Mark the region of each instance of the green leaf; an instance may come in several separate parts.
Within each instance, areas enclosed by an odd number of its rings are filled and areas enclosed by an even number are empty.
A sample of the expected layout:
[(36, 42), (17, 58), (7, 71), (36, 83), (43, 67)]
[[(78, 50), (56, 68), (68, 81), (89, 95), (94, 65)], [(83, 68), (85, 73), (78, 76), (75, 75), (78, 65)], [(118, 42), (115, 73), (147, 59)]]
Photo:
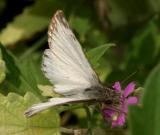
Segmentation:
[[(35, 2), (32, 6), (25, 8), (22, 14), (16, 16), (12, 22), (8, 23), (6, 28), (4, 28), (0, 34), (0, 40), (3, 44), (8, 45), (12, 45), (20, 41), (29, 39), (30, 38), (31, 38), (37, 33), (45, 30), (48, 26), (49, 21), (53, 13), (54, 5), (55, 7), (56, 3), (55, 1), (47, 0), (37, 0), (39, 1), (35, 1)], [(47, 5), (47, 11), (45, 7), (45, 6)]]
[(41, 55), (39, 56), (38, 57), (38, 58), (34, 58), (34, 54), (32, 55), (31, 56), (27, 58), (23, 61), (18, 62), (18, 65), (20, 69), (22, 74), (27, 80), (27, 81), (34, 89), (39, 91), (37, 85), (38, 84), (48, 84), (48, 81), (44, 76), (41, 70), (41, 62), (41, 58), (40, 59), (40, 60), (36, 60), (40, 57), (41, 57)]
[(59, 131), (60, 121), (58, 113), (54, 110), (52, 109), (45, 111), (30, 118), (26, 118), (24, 115), (24, 111), (29, 107), (34, 104), (40, 102), (39, 99), (32, 94), (30, 93), (25, 94), (25, 96), (23, 97), (18, 95), (14, 93), (9, 93), (6, 97), (0, 94), (0, 134), (3, 135), (40, 135), (59, 135), (60, 133)]
[(8, 51), (3, 47), (4, 46), (0, 44), (1, 53), (2, 57), (6, 64), (7, 71), (6, 76), (6, 82), (3, 82), (7, 84), (4, 84), (8, 86), (8, 82), (10, 82), (9, 85), (10, 83), (12, 87), (13, 86), (11, 89), (13, 88), (13, 92), (14, 90), (14, 89), (18, 87), (20, 84), (20, 76), (19, 78), (20, 72), (17, 66), (16, 65), (15, 59), (11, 56), (12, 55), (8, 53), (10, 52), (6, 52)]
[(71, 16), (70, 20), (71, 26), (72, 28), (76, 30), (76, 31), (80, 36), (80, 40), (84, 41), (82, 40), (85, 40), (82, 38), (85, 38), (86, 33), (87, 33), (91, 26), (90, 24), (89, 26), (89, 20), (85, 18), (75, 17), (77, 16)]
[(158, 0), (148, 0), (148, 2), (154, 12), (159, 12), (160, 11), (159, 6), (160, 8), (160, 1)]
[(43, 30), (47, 27), (49, 20), (49, 18), (42, 17), (40, 16), (36, 16), (29, 14), (25, 12), (25, 13), (19, 16), (17, 16), (13, 22), (8, 24), (6, 28), (1, 32), (0, 37), (1, 42), (6, 45), (11, 45), (16, 43), (21, 40), (25, 40), (30, 38), (35, 34)]
[(97, 65), (97, 63), (99, 60), (105, 53), (110, 47), (114, 46), (114, 44), (106, 44), (99, 46), (95, 48), (94, 48), (87, 52), (88, 59), (90, 60), (91, 64), (96, 65)]
[[(136, 0), (128, 0), (126, 4), (126, 1), (124, 0), (118, 0), (114, 1), (112, 0), (108, 0), (107, 3), (108, 7), (111, 8), (110, 13), (108, 13), (109, 18), (112, 24), (112, 27), (118, 27), (123, 26), (129, 24), (138, 23), (145, 20), (145, 17), (149, 17), (151, 13), (152, 15), (153, 13), (153, 11), (151, 9), (151, 4), (147, 4), (149, 3), (147, 2), (152, 0), (140, 0), (142, 1)], [(158, 4), (158, 2), (155, 3)], [(158, 0), (153, 0), (156, 1)], [(157, 6), (158, 8), (158, 5)]]
[(145, 83), (144, 89), (144, 93), (142, 101), (142, 107), (133, 107), (133, 105), (130, 109), (130, 123), (131, 127), (132, 135), (159, 135), (160, 133), (160, 112), (160, 106), (159, 108), (160, 102), (160, 81), (160, 64), (158, 64), (153, 70), (150, 74)]
[[(157, 55), (159, 50), (160, 50), (157, 44), (159, 44), (157, 39), (159, 38), (159, 33), (157, 29), (159, 27), (157, 27), (155, 22), (156, 18), (154, 18), (148, 22), (146, 26), (145, 24), (145, 29), (138, 31), (132, 39), (131, 42), (132, 46), (130, 46), (130, 54), (126, 57), (129, 58), (129, 56), (131, 60), (130, 61), (132, 64), (134, 58), (136, 62), (134, 63), (138, 63), (142, 64), (142, 63), (146, 64), (150, 64)], [(131, 65), (130, 63), (128, 64)]]
[(5, 66), (5, 62), (2, 60), (0, 60), (0, 84), (5, 78), (6, 74), (5, 73), (6, 67)]
[(5, 74), (6, 70), (5, 62), (2, 58), (2, 55), (0, 50), (0, 84), (5, 78), (6, 76), (6, 72)]
[(39, 88), (42, 93), (43, 96), (48, 97), (61, 97), (61, 95), (57, 93), (53, 90), (53, 86), (49, 85), (38, 85), (37, 87)]
[(0, 3), (0, 15), (1, 13), (4, 9), (6, 5), (6, 1), (5, 0), (1, 0)]
[[(4, 93), (8, 93), (7, 89), (8, 90), (24, 95), (27, 91), (30, 91), (34, 93), (40, 97), (41, 97), (41, 95), (39, 89), (37, 87), (37, 82), (35, 78), (39, 75), (40, 75), (38, 72), (37, 76), (35, 71), (39, 71), (35, 69), (37, 67), (33, 67), (31, 64), (26, 65), (25, 71), (20, 69), (20, 65), (22, 66), (22, 62), (20, 63), (19, 63), (17, 59), (1, 45), (0, 46), (0, 47), (2, 55), (3, 60), (5, 61), (7, 70), (6, 74), (6, 78), (4, 82), (2, 84), (1, 89), (6, 90), (2, 92)], [(39, 67), (38, 67), (39, 69), (41, 68)]]

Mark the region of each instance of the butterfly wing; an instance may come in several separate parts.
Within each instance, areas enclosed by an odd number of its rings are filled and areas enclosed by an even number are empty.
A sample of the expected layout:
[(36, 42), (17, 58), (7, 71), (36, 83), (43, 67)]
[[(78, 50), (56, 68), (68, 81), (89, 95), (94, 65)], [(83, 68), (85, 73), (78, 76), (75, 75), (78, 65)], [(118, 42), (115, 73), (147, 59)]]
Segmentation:
[(65, 104), (70, 103), (85, 102), (83, 101), (87, 102), (94, 101), (94, 99), (83, 98), (77, 99), (79, 98), (51, 98), (48, 102), (40, 103), (34, 105), (27, 110), (26, 110), (24, 114), (28, 117), (32, 116), (42, 111), (51, 107), (52, 107)]
[(103, 94), (102, 90), (103, 90), (98, 78), (96, 74), (91, 67), (83, 52), (79, 42), (77, 40), (75, 36), (69, 27), (68, 23), (65, 19), (62, 11), (57, 11), (55, 15), (53, 17), (49, 27), (48, 33), (48, 37), (49, 49), (46, 49), (44, 53), (43, 59), (42, 70), (44, 71), (45, 75), (50, 81), (54, 86), (54, 89), (56, 92), (65, 96), (64, 98), (53, 98), (47, 102), (43, 103), (36, 104), (29, 108), (25, 113), (26, 116), (31, 116), (35, 114), (51, 107), (68, 103), (83, 102), (97, 100), (97, 98), (102, 96)]
[(84, 90), (88, 88), (101, 86), (100, 85), (99, 80), (96, 74), (91, 67), (83, 52), (81, 47), (80, 44), (71, 30), (64, 16), (62, 11), (57, 11), (55, 15), (53, 17), (50, 24), (48, 32), (48, 37), (49, 49), (46, 49), (44, 53), (42, 68), (46, 76), (54, 86), (54, 90), (58, 93), (59, 93), (63, 95), (74, 95), (79, 93), (83, 93)]

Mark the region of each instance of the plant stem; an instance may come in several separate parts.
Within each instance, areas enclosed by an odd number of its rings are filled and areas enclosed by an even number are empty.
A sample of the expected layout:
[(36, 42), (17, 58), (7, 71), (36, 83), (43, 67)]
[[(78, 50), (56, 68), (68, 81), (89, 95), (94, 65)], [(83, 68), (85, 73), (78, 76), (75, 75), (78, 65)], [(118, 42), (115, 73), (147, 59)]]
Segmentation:
[(92, 135), (92, 115), (90, 111), (88, 106), (84, 106), (85, 109), (87, 114), (88, 122), (87, 120), (88, 127), (88, 131), (89, 135)]
[(60, 129), (61, 133), (69, 134), (78, 135), (87, 135), (87, 129), (70, 129), (62, 127)]

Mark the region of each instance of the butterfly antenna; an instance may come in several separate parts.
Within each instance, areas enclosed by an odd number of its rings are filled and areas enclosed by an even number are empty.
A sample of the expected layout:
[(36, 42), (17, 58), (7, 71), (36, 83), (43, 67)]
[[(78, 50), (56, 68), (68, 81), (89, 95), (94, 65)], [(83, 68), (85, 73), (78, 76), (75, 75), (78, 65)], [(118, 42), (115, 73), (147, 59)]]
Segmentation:
[(121, 85), (122, 84), (128, 80), (135, 75), (138, 71), (137, 69), (136, 71), (135, 71), (128, 76), (123, 80), (121, 81)]

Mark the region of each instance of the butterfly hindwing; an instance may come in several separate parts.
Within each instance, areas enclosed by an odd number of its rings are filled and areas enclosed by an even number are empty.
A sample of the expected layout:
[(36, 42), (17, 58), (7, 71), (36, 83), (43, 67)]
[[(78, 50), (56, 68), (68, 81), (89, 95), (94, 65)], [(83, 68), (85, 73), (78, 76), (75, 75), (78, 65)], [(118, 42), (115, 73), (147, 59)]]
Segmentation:
[(29, 117), (38, 113), (51, 107), (52, 107), (65, 104), (69, 103), (73, 103), (86, 102), (94, 101), (95, 100), (84, 98), (79, 98), (81, 99), (75, 98), (51, 98), (48, 102), (40, 103), (34, 105), (27, 110), (26, 109), (25, 114), (28, 118)]

